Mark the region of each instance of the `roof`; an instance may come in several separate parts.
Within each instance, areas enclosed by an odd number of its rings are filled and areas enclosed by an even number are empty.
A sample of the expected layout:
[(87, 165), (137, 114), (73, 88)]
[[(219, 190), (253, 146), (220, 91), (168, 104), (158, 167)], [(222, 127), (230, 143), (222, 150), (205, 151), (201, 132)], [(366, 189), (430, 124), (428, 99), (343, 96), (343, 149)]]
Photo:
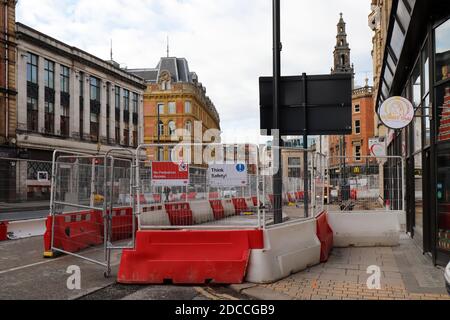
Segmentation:
[(159, 75), (164, 71), (168, 71), (170, 73), (173, 82), (189, 82), (193, 83), (194, 81), (193, 73), (190, 72), (187, 60), (184, 58), (168, 57), (164, 57), (160, 59), (160, 60), (156, 68), (134, 69), (128, 69), (127, 71), (136, 75), (142, 78), (147, 82), (155, 83), (158, 82)]

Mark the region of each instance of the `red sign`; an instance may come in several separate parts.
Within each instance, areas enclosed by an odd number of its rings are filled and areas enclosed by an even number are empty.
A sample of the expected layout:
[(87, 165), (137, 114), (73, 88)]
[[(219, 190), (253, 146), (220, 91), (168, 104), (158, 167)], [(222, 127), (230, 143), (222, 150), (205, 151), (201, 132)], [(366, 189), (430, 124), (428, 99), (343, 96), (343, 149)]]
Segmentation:
[(185, 186), (189, 184), (189, 166), (185, 163), (181, 162), (177, 164), (172, 162), (152, 162), (152, 184), (156, 186)]

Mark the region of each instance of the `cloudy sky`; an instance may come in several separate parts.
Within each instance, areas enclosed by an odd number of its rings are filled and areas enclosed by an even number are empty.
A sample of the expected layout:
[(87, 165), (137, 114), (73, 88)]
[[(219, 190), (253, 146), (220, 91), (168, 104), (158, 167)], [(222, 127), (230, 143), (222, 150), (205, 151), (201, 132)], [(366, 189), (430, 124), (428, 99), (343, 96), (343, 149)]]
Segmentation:
[[(17, 10), (17, 20), (51, 36), (102, 58), (109, 59), (110, 41), (114, 43), (114, 60), (129, 68), (155, 67), (161, 56), (166, 56), (166, 37), (170, 36), (170, 55), (187, 58), (191, 71), (196, 71), (220, 114), (224, 140), (231, 142), (248, 140), (256, 141), (259, 135), (258, 76), (272, 74), (272, 42), (271, 0), (37, 0), (19, 0)], [(352, 50), (352, 58), (356, 71), (356, 84), (363, 84), (366, 77), (372, 78), (371, 49), (372, 33), (368, 26), (367, 19), (370, 9), (370, 0), (282, 0), (282, 38), (283, 44), (282, 65), (283, 75), (295, 75), (304, 72), (311, 74), (329, 73), (333, 63), (332, 53), (336, 42), (336, 26), (341, 11), (347, 23), (348, 40)]]

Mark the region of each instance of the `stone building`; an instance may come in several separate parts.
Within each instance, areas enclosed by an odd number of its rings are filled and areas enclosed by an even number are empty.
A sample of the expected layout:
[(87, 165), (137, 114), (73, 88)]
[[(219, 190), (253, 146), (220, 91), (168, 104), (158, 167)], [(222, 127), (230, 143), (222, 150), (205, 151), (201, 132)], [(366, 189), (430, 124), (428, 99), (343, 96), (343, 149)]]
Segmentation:
[[(168, 144), (176, 142), (174, 138), (177, 129), (184, 129), (186, 138), (190, 137), (191, 141), (196, 143), (207, 142), (201, 140), (210, 140), (209, 137), (204, 137), (205, 132), (210, 129), (217, 129), (220, 136), (220, 117), (212, 101), (206, 94), (206, 89), (198, 79), (197, 74), (190, 71), (187, 60), (183, 58), (167, 57), (161, 59), (156, 68), (128, 70), (130, 72), (145, 79), (147, 87), (144, 96), (144, 140), (146, 144)], [(163, 146), (157, 150), (149, 149), (152, 159), (171, 160), (171, 146)]]
[[(345, 163), (346, 169), (351, 175), (354, 170), (362, 172), (366, 164), (364, 157), (370, 155), (369, 146), (369, 139), (374, 136), (374, 112), (372, 92), (373, 88), (368, 85), (368, 79), (364, 87), (354, 88), (352, 94), (352, 134), (345, 136), (329, 136), (329, 152), (331, 169), (339, 171), (343, 164), (343, 157), (346, 158)], [(334, 67), (332, 70), (332, 74), (341, 73), (348, 73), (354, 75), (354, 68), (351, 63), (350, 48), (347, 40), (346, 25), (341, 14), (338, 26), (337, 42), (334, 53)]]
[(0, 5), (0, 94), (0, 157), (10, 157), (14, 155), (14, 150), (12, 147), (16, 140), (16, 97), (17, 93), (16, 86), (16, 52), (15, 29), (15, 0), (3, 1)]
[(83, 153), (104, 153), (113, 148), (134, 148), (143, 141), (143, 95), (145, 87), (144, 80), (121, 69), (119, 65), (112, 61), (105, 61), (79, 49), (62, 42), (20, 23), (15, 23), (16, 46), (15, 50), (17, 95), (17, 105), (15, 110), (10, 110), (10, 114), (16, 114), (14, 126), (14, 140), (10, 140), (11, 152), (0, 171), (1, 191), (0, 200), (9, 201), (45, 200), (50, 197), (51, 162), (54, 149)]

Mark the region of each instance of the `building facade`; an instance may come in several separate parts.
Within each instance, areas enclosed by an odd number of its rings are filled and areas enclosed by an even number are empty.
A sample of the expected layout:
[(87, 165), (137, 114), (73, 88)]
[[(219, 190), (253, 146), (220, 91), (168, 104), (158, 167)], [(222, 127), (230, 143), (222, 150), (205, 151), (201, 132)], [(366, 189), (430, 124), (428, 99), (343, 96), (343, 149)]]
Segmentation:
[(15, 23), (15, 29), (17, 47), (15, 51), (17, 94), (15, 141), (12, 145), (13, 152), (4, 163), (0, 178), (5, 183), (1, 187), (4, 191), (0, 197), (4, 201), (16, 201), (47, 200), (50, 194), (51, 162), (54, 149), (91, 154), (104, 153), (113, 148), (134, 148), (143, 141), (143, 95), (145, 87), (144, 80), (121, 69), (115, 62), (105, 61), (81, 50), (61, 42), (20, 23)]
[(9, 157), (15, 152), (12, 147), (16, 140), (16, 127), (17, 123), (16, 118), (16, 97), (17, 93), (16, 84), (16, 50), (15, 27), (15, 5), (16, 1), (11, 0), (0, 3), (0, 93), (0, 156)]
[[(347, 175), (357, 174), (364, 171), (367, 165), (365, 157), (370, 156), (369, 143), (369, 139), (374, 137), (374, 121), (373, 88), (368, 85), (367, 79), (365, 86), (353, 89), (352, 94), (352, 134), (344, 136), (330, 136), (328, 148), (329, 152), (331, 174), (341, 174), (344, 170)], [(351, 63), (350, 50), (349, 44), (347, 40), (346, 25), (341, 13), (341, 17), (337, 26), (338, 27), (337, 42), (334, 53), (334, 66), (332, 70), (332, 74), (341, 73), (345, 73), (354, 75), (354, 68)]]
[[(374, 33), (372, 41), (373, 47), (372, 53), (373, 65), (373, 80), (374, 92), (373, 97), (375, 106), (377, 96), (382, 66), (383, 64), (383, 55), (385, 50), (388, 26), (392, 7), (392, 0), (372, 0), (371, 7), (371, 13), (369, 16), (369, 26)], [(387, 129), (379, 119), (377, 114), (375, 113), (374, 119), (375, 125), (375, 137), (385, 137), (387, 133)]]
[[(128, 71), (146, 80), (147, 87), (144, 96), (144, 140), (146, 144), (172, 144), (178, 141), (175, 137), (179, 129), (184, 129), (183, 139), (195, 143), (199, 143), (211, 141), (220, 142), (220, 117), (212, 101), (206, 94), (206, 89), (198, 80), (197, 74), (190, 71), (187, 60), (183, 58), (168, 57), (161, 59), (156, 68), (152, 69), (137, 69)], [(149, 148), (149, 155), (151, 159), (166, 161), (171, 160), (171, 146), (163, 146), (157, 148)], [(216, 129), (219, 135), (215, 140), (204, 136), (205, 132), (210, 129)]]
[(378, 109), (387, 98), (394, 96), (402, 96), (410, 100), (415, 109), (415, 118), (409, 126), (402, 130), (389, 130), (387, 135), (388, 151), (390, 155), (403, 156), (406, 160), (406, 171), (407, 227), (409, 233), (423, 249), (423, 252), (431, 256), (434, 263), (444, 265), (450, 260), (450, 155), (450, 51), (450, 5), (449, 1), (421, 0), (394, 0), (388, 20), (387, 29), (382, 31), (387, 35), (376, 99)]

